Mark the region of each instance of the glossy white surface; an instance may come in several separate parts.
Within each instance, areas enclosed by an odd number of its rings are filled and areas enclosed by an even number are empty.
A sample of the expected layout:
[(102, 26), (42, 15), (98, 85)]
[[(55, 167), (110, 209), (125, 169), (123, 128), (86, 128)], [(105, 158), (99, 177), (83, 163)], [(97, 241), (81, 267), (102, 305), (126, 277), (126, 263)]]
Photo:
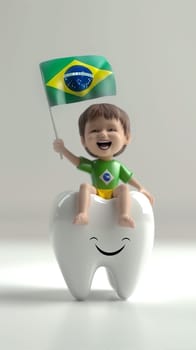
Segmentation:
[(88, 225), (73, 225), (73, 219), (76, 213), (77, 193), (71, 192), (65, 192), (59, 195), (55, 204), (52, 214), (51, 222), (52, 240), (56, 256), (63, 275), (71, 293), (77, 299), (82, 300), (88, 297), (93, 277), (98, 267), (105, 266), (110, 283), (120, 298), (125, 299), (129, 297), (133, 292), (138, 282), (141, 273), (151, 253), (154, 240), (154, 220), (153, 211), (149, 201), (143, 194), (135, 191), (130, 191), (131, 208), (131, 214), (135, 222), (136, 228), (123, 227), (118, 225), (117, 206), (117, 199), (106, 200), (96, 195), (91, 195), (91, 202), (89, 210), (89, 221)]
[(88, 300), (83, 302), (76, 302), (67, 289), (57, 264), (49, 241), (16, 241), (12, 240), (6, 241), (1, 239), (0, 250), (0, 348), (4, 350), (53, 350), (65, 348), (71, 350), (96, 350), (100, 349), (115, 350), (127, 350), (131, 349), (144, 350), (148, 349), (153, 350), (195, 350), (196, 346), (195, 328), (196, 320), (196, 287), (194, 278), (196, 262), (196, 242), (184, 243), (173, 243), (155, 244), (150, 260), (135, 291), (134, 295), (127, 301), (120, 301), (108, 283), (103, 269), (98, 270), (93, 282), (92, 289)]

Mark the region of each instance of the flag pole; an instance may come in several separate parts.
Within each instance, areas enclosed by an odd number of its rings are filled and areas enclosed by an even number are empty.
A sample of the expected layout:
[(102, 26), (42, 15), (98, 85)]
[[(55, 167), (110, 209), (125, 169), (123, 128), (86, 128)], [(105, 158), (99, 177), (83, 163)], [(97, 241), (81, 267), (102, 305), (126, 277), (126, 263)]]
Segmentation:
[[(56, 127), (54, 120), (54, 119), (51, 108), (49, 105), (49, 111), (52, 124), (54, 132), (56, 139), (58, 139), (58, 135)], [(63, 156), (60, 152), (60, 158), (63, 159)]]

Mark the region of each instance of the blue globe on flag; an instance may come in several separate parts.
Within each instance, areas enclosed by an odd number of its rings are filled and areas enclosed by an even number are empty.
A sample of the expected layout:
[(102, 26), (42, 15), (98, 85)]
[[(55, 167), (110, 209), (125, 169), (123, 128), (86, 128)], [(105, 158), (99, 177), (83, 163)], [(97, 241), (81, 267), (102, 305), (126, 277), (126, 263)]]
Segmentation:
[(84, 66), (80, 65), (74, 65), (66, 70), (64, 74), (64, 81), (66, 85), (69, 89), (73, 91), (78, 92), (82, 91), (88, 88), (91, 84), (93, 80), (93, 74), (90, 69)]

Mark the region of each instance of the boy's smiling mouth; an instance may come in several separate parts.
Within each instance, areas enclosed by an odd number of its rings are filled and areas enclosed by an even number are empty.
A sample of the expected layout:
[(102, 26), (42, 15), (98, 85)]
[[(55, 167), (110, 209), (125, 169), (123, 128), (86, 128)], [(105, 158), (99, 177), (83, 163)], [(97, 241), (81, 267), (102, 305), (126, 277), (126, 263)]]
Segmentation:
[(110, 147), (112, 143), (111, 141), (101, 141), (97, 142), (97, 147), (98, 145), (99, 149), (104, 150), (108, 150)]

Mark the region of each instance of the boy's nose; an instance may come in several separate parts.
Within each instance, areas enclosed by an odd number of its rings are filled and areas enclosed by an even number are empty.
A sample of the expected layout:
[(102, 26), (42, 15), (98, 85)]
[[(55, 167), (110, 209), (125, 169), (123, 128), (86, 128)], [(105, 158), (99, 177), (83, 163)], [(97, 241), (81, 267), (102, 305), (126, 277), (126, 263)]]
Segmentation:
[(106, 137), (107, 135), (107, 130), (105, 129), (103, 129), (99, 131), (99, 136)]

